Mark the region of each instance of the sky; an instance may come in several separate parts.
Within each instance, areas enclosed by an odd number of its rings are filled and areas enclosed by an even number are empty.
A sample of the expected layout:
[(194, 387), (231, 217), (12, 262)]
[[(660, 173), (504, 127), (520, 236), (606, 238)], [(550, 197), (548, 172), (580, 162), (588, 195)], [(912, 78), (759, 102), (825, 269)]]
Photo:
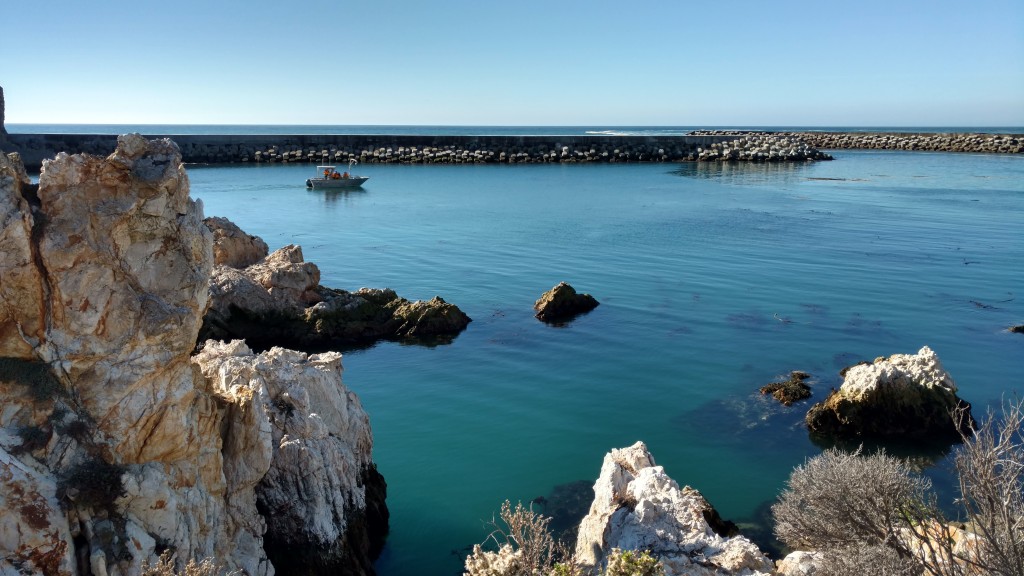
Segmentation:
[(7, 0), (0, 9), (0, 86), (4, 90), (7, 123), (431, 125), (741, 126), (1024, 126), (1024, 0), (697, 0), (543, 0), (303, 0), (175, 0)]

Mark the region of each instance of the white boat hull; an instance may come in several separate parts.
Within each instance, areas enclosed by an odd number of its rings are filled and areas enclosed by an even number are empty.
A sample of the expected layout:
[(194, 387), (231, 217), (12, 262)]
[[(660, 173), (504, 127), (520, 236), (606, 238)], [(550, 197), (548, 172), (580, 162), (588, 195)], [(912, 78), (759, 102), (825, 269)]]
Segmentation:
[(356, 176), (351, 176), (347, 178), (313, 178), (307, 179), (306, 184), (307, 188), (320, 189), (353, 188), (359, 187), (368, 180), (368, 177)]

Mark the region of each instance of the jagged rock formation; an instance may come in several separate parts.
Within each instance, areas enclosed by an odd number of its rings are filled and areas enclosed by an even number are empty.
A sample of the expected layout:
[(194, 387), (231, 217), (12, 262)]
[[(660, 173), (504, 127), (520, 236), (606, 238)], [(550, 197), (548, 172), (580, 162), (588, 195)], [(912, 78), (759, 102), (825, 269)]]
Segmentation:
[[(341, 385), (341, 355), (335, 352), (313, 355), (278, 348), (256, 355), (240, 340), (228, 344), (212, 341), (193, 359), (217, 393), (246, 400), (232, 403), (229, 423), (245, 433), (232, 436), (224, 447), (225, 469), (235, 472), (227, 477), (257, 481), (255, 504), (268, 523), (263, 545), (276, 567), (287, 567), (287, 574), (322, 574), (340, 570), (350, 574), (373, 574), (368, 538), (360, 537), (374, 531), (378, 544), (387, 532), (388, 511), (383, 505), (386, 486), (371, 460), (372, 438), (369, 420), (356, 395)], [(346, 565), (346, 559), (357, 559), (356, 565)], [(228, 494), (235, 494), (229, 483)]]
[(227, 218), (219, 217), (208, 217), (203, 221), (213, 234), (214, 242), (213, 246), (214, 264), (218, 266), (227, 266), (233, 268), (243, 268), (257, 263), (268, 256), (269, 249), (266, 243), (260, 237), (247, 234)]
[(7, 134), (5, 127), (5, 105), (4, 100), (3, 89), (4, 88), (0, 87), (0, 142), (5, 141)]
[(957, 387), (933, 351), (925, 345), (917, 354), (898, 354), (849, 367), (843, 371), (844, 381), (840, 389), (831, 393), (824, 401), (814, 405), (807, 413), (806, 424), (813, 433), (841, 437), (906, 438), (947, 440), (956, 440), (970, 431), (974, 423), (970, 411), (970, 404), (956, 396)]
[(289, 245), (242, 269), (221, 265), (214, 269), (211, 285), (212, 304), (200, 333), (200, 342), (210, 339), (244, 339), (256, 348), (283, 346), (311, 350), (367, 344), (380, 339), (394, 339), (433, 342), (449, 342), (472, 320), (456, 306), (436, 297), (428, 301), (410, 302), (389, 289), (361, 289), (353, 293), (319, 286), (320, 272), (315, 264), (304, 261), (301, 246)]
[(666, 575), (708, 576), (733, 574), (756, 575), (773, 573), (773, 564), (754, 544), (742, 536), (726, 537), (715, 532), (707, 519), (717, 516), (710, 504), (695, 490), (689, 487), (680, 488), (654, 460), (644, 443), (638, 442), (630, 447), (613, 450), (605, 456), (600, 475), (594, 486), (595, 498), (589, 513), (580, 524), (574, 558), (588, 569), (598, 570), (613, 548), (625, 550), (648, 550), (663, 563)]
[(552, 323), (566, 322), (581, 314), (588, 312), (599, 305), (598, 301), (589, 294), (579, 294), (572, 286), (565, 282), (561, 282), (543, 295), (534, 303), (535, 316), (542, 321)]
[[(155, 561), (160, 550), (171, 550), (178, 559), (213, 557), (227, 569), (262, 576), (275, 574), (264, 550), (264, 531), (270, 540), (293, 528), (259, 512), (257, 494), (268, 494), (289, 473), (302, 478), (315, 463), (369, 462), (369, 431), (358, 432), (358, 405), (341, 386), (339, 360), (289, 356), (283, 360), (234, 354), (257, 365), (245, 387), (221, 370), (207, 378), (190, 357), (209, 299), (213, 235), (202, 222), (202, 206), (188, 198), (188, 179), (174, 142), (127, 135), (109, 158), (61, 155), (44, 163), (38, 186), (31, 185), (16, 157), (0, 159), (0, 407), (0, 573), (24, 573), (118, 575), (137, 574), (143, 563)], [(300, 467), (274, 450), (274, 424), (283, 418), (273, 409), (269, 391), (285, 385), (291, 398), (313, 373), (320, 375), (314, 386), (331, 388), (344, 402), (317, 404), (319, 427), (335, 441), (317, 444), (317, 452)], [(369, 540), (351, 519), (384, 502), (380, 486), (369, 489), (372, 465), (338, 472), (353, 480), (332, 485), (332, 490), (354, 487), (352, 493), (332, 493), (313, 504), (316, 519), (332, 518), (341, 542)], [(345, 548), (345, 568), (370, 565), (352, 546)], [(346, 516), (338, 516), (333, 502), (348, 500)], [(328, 408), (347, 405), (344, 417)], [(299, 446), (307, 440), (289, 427)], [(331, 535), (326, 523), (319, 535)]]

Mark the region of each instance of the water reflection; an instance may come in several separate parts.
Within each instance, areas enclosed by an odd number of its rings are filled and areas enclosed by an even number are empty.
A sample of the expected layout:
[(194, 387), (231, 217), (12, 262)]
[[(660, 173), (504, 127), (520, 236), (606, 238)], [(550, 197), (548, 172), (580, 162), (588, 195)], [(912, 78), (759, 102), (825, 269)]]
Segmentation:
[(795, 162), (687, 162), (671, 173), (679, 176), (696, 179), (715, 180), (724, 184), (739, 185), (748, 185), (789, 183), (805, 180), (813, 163)]
[(325, 204), (334, 204), (343, 203), (347, 205), (353, 200), (366, 194), (365, 190), (361, 188), (355, 189), (333, 190), (317, 190), (307, 189), (307, 193), (321, 195)]

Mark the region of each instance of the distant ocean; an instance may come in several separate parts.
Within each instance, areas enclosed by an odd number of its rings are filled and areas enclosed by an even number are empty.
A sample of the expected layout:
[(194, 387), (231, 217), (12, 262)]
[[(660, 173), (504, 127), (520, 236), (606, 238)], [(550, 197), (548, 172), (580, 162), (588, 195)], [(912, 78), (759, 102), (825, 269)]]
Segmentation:
[(869, 126), (861, 127), (821, 126), (538, 126), (441, 126), (419, 125), (189, 125), (167, 124), (9, 124), (5, 125), (9, 133), (50, 134), (107, 134), (140, 133), (146, 135), (307, 135), (408, 135), (453, 136), (506, 136), (535, 135), (540, 136), (593, 135), (660, 136), (684, 135), (694, 130), (713, 129), (732, 130), (787, 131), (861, 132), (973, 133), (1024, 134), (1024, 127), (977, 127), (971, 126), (915, 127)]

